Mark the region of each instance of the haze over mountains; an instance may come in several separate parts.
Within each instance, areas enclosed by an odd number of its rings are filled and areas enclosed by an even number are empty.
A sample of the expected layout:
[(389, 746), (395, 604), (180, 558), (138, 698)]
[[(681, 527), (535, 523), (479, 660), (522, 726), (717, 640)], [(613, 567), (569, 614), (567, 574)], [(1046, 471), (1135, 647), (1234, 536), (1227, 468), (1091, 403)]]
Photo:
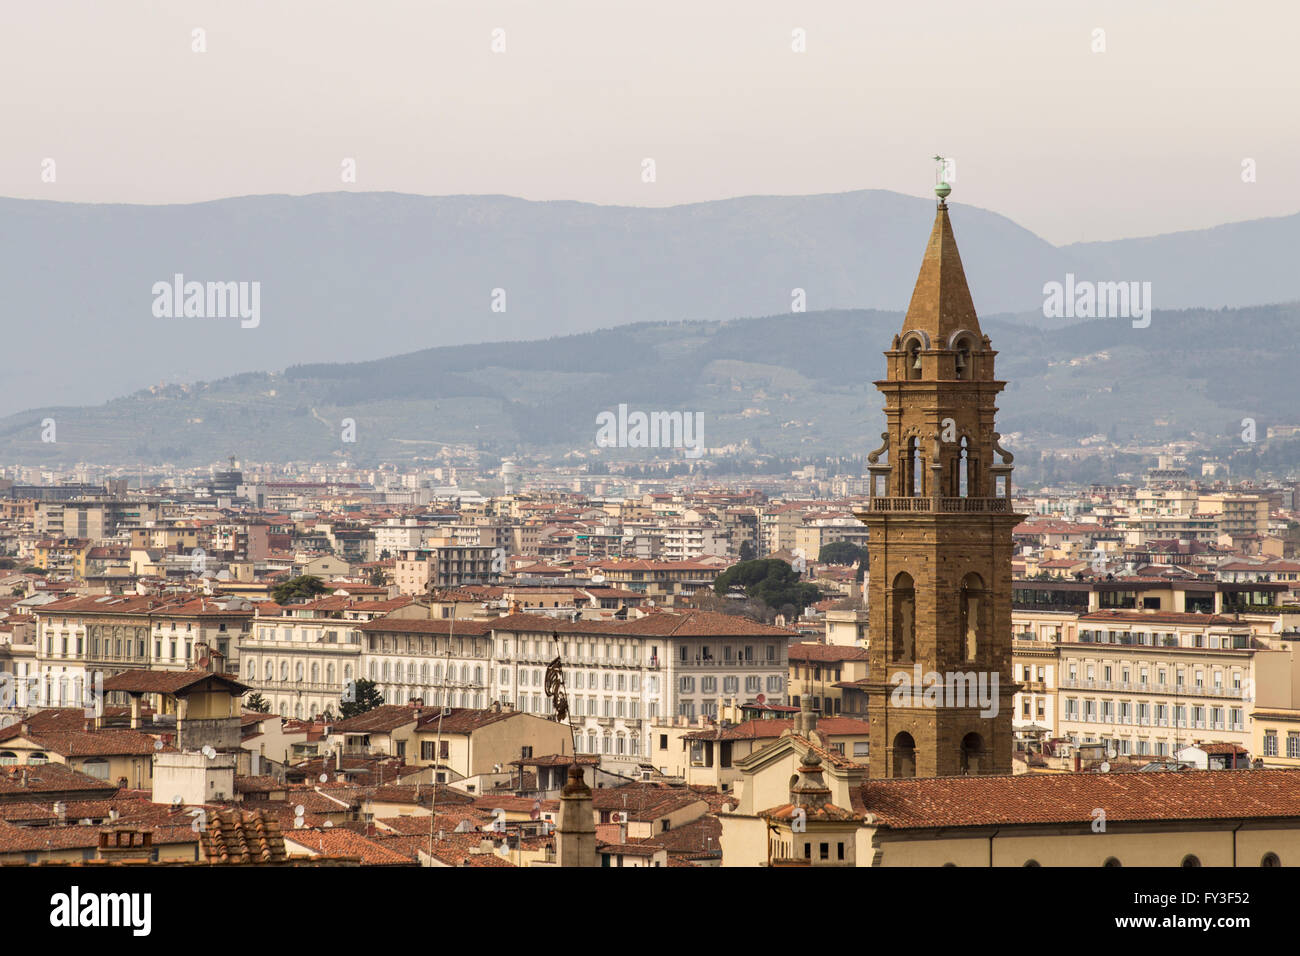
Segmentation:
[[(0, 270), (7, 346), (33, 359), (0, 386), (0, 413), (103, 402), (160, 382), (191, 383), (302, 364), (373, 359), (433, 346), (539, 339), (646, 322), (731, 319), (790, 312), (793, 288), (805, 289), (808, 310), (905, 308), (933, 215), (933, 201), (881, 190), (830, 195), (742, 198), (665, 208), (610, 207), (571, 202), (533, 202), (501, 196), (424, 197), (391, 193), (330, 193), (298, 197), (258, 196), (179, 206), (95, 205), (0, 199)], [(1151, 280), (1155, 308), (1239, 306), (1300, 299), (1300, 276), (1283, 259), (1300, 239), (1300, 215), (1159, 237), (1055, 247), (996, 213), (954, 203), (953, 220), (975, 302), (982, 316), (1022, 312), (1040, 330), (1056, 323), (1042, 318), (1043, 284), (1071, 273), (1094, 281)], [(158, 318), (153, 313), (153, 285), (179, 273), (189, 282), (260, 282), (261, 314), (257, 328), (241, 328), (238, 318)], [(506, 311), (491, 311), (495, 289), (504, 289)]]
[[(0, 460), (30, 462), (205, 465), (228, 454), (259, 461), (346, 459), (356, 464), (433, 457), (444, 444), (470, 445), (501, 457), (526, 452), (643, 459), (646, 449), (596, 450), (597, 415), (625, 403), (631, 410), (701, 412), (704, 448), (744, 443), (767, 452), (814, 458), (865, 454), (880, 442), (882, 400), (871, 383), (885, 374), (882, 350), (901, 326), (902, 313), (854, 310), (777, 315), (745, 320), (640, 324), (532, 342), (440, 347), (375, 361), (294, 366), (282, 373), (249, 373), (199, 385), (147, 390), (94, 407), (35, 409), (0, 419)], [(997, 374), (1008, 382), (998, 421), (1010, 449), (1024, 457), (1101, 432), (1116, 438), (1163, 442), (1195, 435), (1207, 441), (1234, 441), (1244, 416), (1256, 418), (1261, 441), (1269, 424), (1295, 424), (1276, 418), (1279, 395), (1294, 394), (1294, 370), (1300, 365), (1300, 305), (1224, 310), (1155, 311), (1148, 328), (1134, 328), (1128, 319), (1100, 319), (1049, 330), (991, 317), (981, 325), (999, 351)], [(57, 442), (40, 441), (43, 419), (56, 420)], [(344, 419), (354, 422), (355, 442), (343, 441)], [(686, 461), (681, 451), (662, 453)]]

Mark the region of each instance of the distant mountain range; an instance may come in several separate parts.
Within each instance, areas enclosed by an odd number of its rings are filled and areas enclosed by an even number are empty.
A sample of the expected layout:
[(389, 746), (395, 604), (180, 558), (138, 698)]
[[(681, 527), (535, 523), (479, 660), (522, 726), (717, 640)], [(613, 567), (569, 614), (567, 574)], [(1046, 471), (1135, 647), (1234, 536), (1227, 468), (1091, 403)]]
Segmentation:
[[(437, 347), (388, 358), (342, 364), (294, 365), (282, 373), (250, 372), (210, 382), (146, 390), (94, 407), (43, 407), (0, 419), (0, 461), (202, 465), (231, 454), (249, 460), (348, 460), (359, 463), (432, 457), (444, 443), (477, 446), (490, 455), (578, 450), (585, 456), (644, 456), (647, 452), (596, 450), (597, 416), (625, 404), (630, 410), (700, 412), (706, 448), (749, 441), (767, 452), (808, 456), (864, 454), (876, 445), (882, 428), (881, 399), (871, 383), (885, 374), (882, 351), (902, 325), (900, 312), (845, 310), (776, 315), (746, 320), (646, 323), (533, 341)], [(1261, 441), (1269, 424), (1293, 424), (1300, 414), (1289, 405), (1300, 360), (1300, 305), (1226, 310), (1155, 311), (1148, 328), (1135, 328), (1128, 319), (1099, 319), (1053, 329), (993, 317), (981, 322), (999, 353), (997, 375), (1009, 383), (1000, 403), (999, 428), (1020, 456), (1098, 433), (1156, 441), (1192, 436), (1235, 442), (1243, 417), (1255, 418)], [(85, 347), (65, 339), (47, 344), (56, 370), (59, 353)], [(41, 442), (42, 421), (54, 419), (57, 441)], [(57, 394), (59, 381), (51, 377), (46, 393)], [(336, 341), (332, 348), (349, 352), (350, 342)], [(351, 419), (355, 442), (343, 440)]]
[[(483, 196), (427, 197), (387, 193), (333, 193), (298, 197), (260, 196), (176, 206), (103, 205), (0, 199), (0, 269), (7, 364), (0, 386), (0, 415), (41, 406), (75, 406), (106, 401), (155, 383), (199, 383), (253, 370), (279, 370), (295, 364), (377, 359), (425, 347), (542, 339), (651, 322), (728, 319), (789, 313), (796, 289), (804, 290), (808, 310), (905, 308), (933, 215), (933, 202), (881, 190), (828, 195), (742, 198), (664, 208), (632, 208)], [(1042, 318), (1043, 286), (1072, 272), (1085, 280), (1151, 280), (1156, 308), (1243, 306), (1300, 299), (1300, 273), (1290, 267), (1290, 252), (1300, 240), (1300, 215), (1156, 237), (1055, 247), (997, 213), (955, 204), (952, 217), (977, 308), (984, 317), (1021, 312), (1041, 331), (1062, 323)], [(154, 285), (171, 283), (178, 274), (188, 283), (259, 282), (260, 310), (257, 326), (244, 328), (238, 318), (177, 318), (158, 306)], [(121, 422), (121, 440), (142, 448), (189, 447), (202, 457), (218, 457), (227, 447), (204, 447), (198, 435), (147, 434), (149, 419)], [(568, 343), (618, 363), (601, 344), (619, 340), (613, 331)], [(599, 378), (608, 366), (554, 373), (556, 387), (569, 387), (571, 375)], [(476, 379), (482, 389), (503, 387), (486, 374)]]

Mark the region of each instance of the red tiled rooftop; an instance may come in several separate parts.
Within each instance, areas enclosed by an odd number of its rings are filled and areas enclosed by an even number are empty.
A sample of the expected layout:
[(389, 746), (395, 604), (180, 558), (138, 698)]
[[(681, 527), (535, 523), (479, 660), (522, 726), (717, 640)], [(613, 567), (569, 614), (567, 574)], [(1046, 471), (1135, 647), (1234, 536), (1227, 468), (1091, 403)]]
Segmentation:
[(1110, 822), (1300, 817), (1300, 770), (1246, 770), (1188, 771), (1180, 773), (1072, 773), (1052, 775), (980, 776), (868, 780), (861, 788), (862, 803), (881, 825), (897, 829), (984, 826), (1036, 823), (1049, 824), (1091, 824), (1096, 808), (1103, 808)]

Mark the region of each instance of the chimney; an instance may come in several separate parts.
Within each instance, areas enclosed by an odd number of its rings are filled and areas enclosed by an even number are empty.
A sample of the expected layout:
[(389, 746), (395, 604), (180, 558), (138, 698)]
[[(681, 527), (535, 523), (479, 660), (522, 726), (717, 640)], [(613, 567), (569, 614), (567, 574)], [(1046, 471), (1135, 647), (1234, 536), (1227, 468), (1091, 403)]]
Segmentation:
[(620, 844), (626, 844), (628, 840), (628, 825), (626, 821), (626, 814), (625, 812), (619, 826), (619, 840)]
[(597, 863), (595, 827), (592, 805), (592, 792), (585, 782), (581, 765), (576, 762), (569, 767), (568, 783), (562, 790), (555, 841), (557, 866), (566, 867), (595, 867)]

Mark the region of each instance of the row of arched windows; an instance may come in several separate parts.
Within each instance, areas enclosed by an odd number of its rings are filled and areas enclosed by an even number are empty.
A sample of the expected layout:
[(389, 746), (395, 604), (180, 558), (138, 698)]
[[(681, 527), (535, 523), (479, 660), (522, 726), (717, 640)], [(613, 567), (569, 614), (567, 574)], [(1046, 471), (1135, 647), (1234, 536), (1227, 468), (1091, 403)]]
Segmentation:
[[(947, 460), (940, 495), (944, 497), (979, 497), (981, 484), (979, 479), (980, 463), (968, 436), (962, 436)], [(903, 497), (929, 497), (931, 493), (928, 470), (924, 452), (920, 439), (914, 436), (906, 439), (901, 459), (900, 492)]]
[[(975, 372), (972, 354), (975, 347), (974, 333), (964, 330), (953, 335), (950, 339), (948, 350), (955, 352), (953, 368), (955, 379), (959, 381), (971, 380)], [(905, 335), (901, 346), (906, 353), (905, 362), (906, 380), (921, 381), (923, 371), (922, 350), (929, 347), (928, 339), (923, 340), (922, 333), (914, 331)]]
[[(309, 669), (305, 663), (299, 660), (291, 668), (290, 661), (279, 661), (278, 670), (274, 660), (267, 658), (264, 662), (263, 674), (265, 682), (274, 682), (278, 678), (279, 682), (298, 681), (309, 681), (314, 684), (320, 684), (323, 672), (326, 684), (335, 685), (337, 672), (335, 663), (327, 663), (322, 671), (320, 662), (311, 662)], [(249, 658), (245, 668), (245, 674), (248, 679), (256, 680), (258, 672), (257, 660)], [(345, 664), (342, 669), (342, 682), (346, 683), (354, 678), (352, 664)]]
[[(892, 777), (897, 778), (911, 778), (917, 776), (916, 757), (916, 745), (913, 736), (906, 732), (901, 732), (894, 737), (892, 749)], [(979, 733), (971, 732), (962, 738), (959, 769), (962, 774), (981, 774), (984, 765), (985, 747), (984, 739)]]
[[(890, 594), (892, 623), (890, 652), (892, 661), (911, 661), (916, 659), (916, 597), (914, 579), (906, 572), (901, 572), (895, 577)], [(977, 660), (987, 628), (983, 580), (979, 574), (972, 572), (963, 577), (958, 598), (959, 629), (965, 660), (973, 662)]]
[(585, 747), (583, 735), (578, 734), (576, 738), (578, 751), (594, 754), (641, 756), (641, 751), (640, 735), (636, 734), (626, 735), (622, 733), (612, 734), (608, 732), (599, 737), (595, 731), (589, 731), (585, 739)]
[[(442, 662), (436, 662), (430, 667), (429, 663), (424, 662), (418, 665), (412, 661), (403, 666), (403, 662), (377, 661), (372, 659), (369, 663), (368, 676), (370, 680), (378, 682), (402, 682), (414, 684), (440, 684), (444, 682), (444, 668)], [(445, 673), (445, 681), (454, 683), (482, 685), (484, 681), (484, 671), (482, 665), (461, 665), (449, 664)]]

